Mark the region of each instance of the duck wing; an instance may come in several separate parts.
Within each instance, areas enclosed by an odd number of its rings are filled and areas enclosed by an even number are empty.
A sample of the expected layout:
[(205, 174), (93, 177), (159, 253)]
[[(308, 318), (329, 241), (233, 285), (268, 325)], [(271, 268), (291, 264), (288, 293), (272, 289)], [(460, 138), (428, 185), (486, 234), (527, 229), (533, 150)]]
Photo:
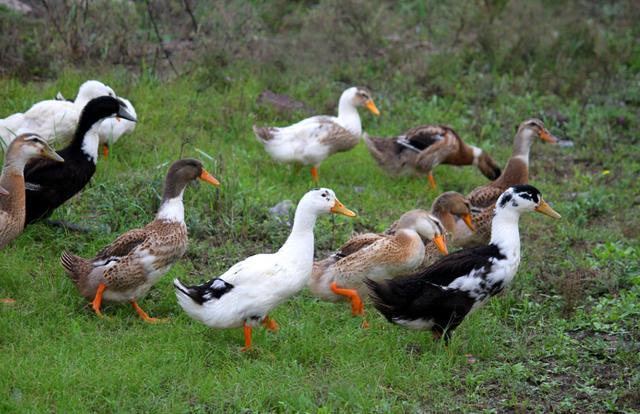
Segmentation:
[(492, 206), (497, 200), (504, 191), (502, 188), (490, 184), (488, 185), (479, 187), (470, 192), (466, 197), (469, 201), (473, 207), (482, 208), (487, 208)]
[(372, 233), (363, 233), (365, 234), (360, 234), (353, 237), (348, 241), (340, 247), (340, 249), (334, 254), (341, 257), (346, 257), (384, 238), (384, 236), (378, 234)]
[(97, 253), (94, 260), (104, 260), (113, 257), (120, 257), (125, 256), (132, 252), (137, 247), (145, 241), (149, 236), (149, 232), (144, 229), (133, 229), (122, 234), (111, 243)]

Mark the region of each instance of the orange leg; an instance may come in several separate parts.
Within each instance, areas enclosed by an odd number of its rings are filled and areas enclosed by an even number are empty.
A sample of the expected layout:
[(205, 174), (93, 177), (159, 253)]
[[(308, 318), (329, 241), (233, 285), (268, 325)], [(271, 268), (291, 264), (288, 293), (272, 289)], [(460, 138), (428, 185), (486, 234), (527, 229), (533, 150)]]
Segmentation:
[(242, 352), (246, 352), (252, 349), (251, 347), (252, 341), (252, 330), (251, 326), (250, 326), (245, 323), (243, 324), (245, 345), (241, 349)]
[(107, 144), (103, 144), (103, 155), (105, 159), (108, 158), (109, 152), (109, 146)]
[(4, 304), (14, 303), (16, 302), (15, 299), (7, 298), (2, 298), (1, 300), (0, 298), (0, 303), (6, 303)]
[(272, 331), (274, 332), (279, 330), (279, 326), (276, 321), (268, 316), (267, 316), (263, 319), (262, 324), (267, 330)]
[(317, 167), (313, 166), (311, 169), (311, 173), (313, 182), (316, 184), (319, 182), (319, 176), (318, 172)]
[(429, 173), (427, 176), (429, 183), (432, 189), (436, 189), (436, 183), (432, 173), (433, 172), (429, 172)]
[(155, 323), (164, 322), (164, 320), (162, 319), (150, 317), (148, 315), (137, 303), (136, 301), (132, 301), (131, 303), (134, 308), (141, 318), (146, 322), (151, 323)]
[(100, 283), (93, 301), (92, 302), (92, 307), (95, 312), (98, 316), (102, 318), (104, 317), (100, 310), (102, 299), (103, 294), (106, 288), (105, 284)]
[(362, 301), (359, 296), (356, 290), (350, 289), (338, 288), (336, 283), (334, 282), (330, 285), (331, 291), (338, 295), (344, 296), (350, 299), (352, 306), (352, 316), (360, 315), (364, 315), (364, 307)]

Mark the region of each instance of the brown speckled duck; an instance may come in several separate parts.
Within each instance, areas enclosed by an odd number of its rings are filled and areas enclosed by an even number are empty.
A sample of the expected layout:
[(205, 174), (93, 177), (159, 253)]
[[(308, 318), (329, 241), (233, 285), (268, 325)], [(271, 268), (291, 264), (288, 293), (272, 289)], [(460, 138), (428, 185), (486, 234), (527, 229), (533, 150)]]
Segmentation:
[(0, 197), (0, 249), (23, 232), (26, 217), (25, 200), (25, 189), (24, 170), (25, 166), (30, 160), (38, 158), (46, 158), (60, 162), (64, 161), (39, 135), (26, 133), (19, 136), (11, 142), (6, 152), (0, 182), (0, 187), (6, 194)]
[(361, 298), (368, 293), (363, 281), (366, 276), (379, 280), (412, 273), (421, 268), (425, 262), (428, 266), (443, 254), (447, 254), (443, 225), (425, 210), (413, 210), (404, 214), (395, 224), (393, 231), (389, 234), (380, 234), (368, 233), (355, 236), (342, 246), (340, 250), (326, 259), (314, 263), (312, 275), (309, 281), (309, 287), (312, 294), (324, 300), (335, 301), (347, 299), (351, 301), (353, 315), (363, 315), (364, 309)]
[(68, 252), (62, 254), (61, 263), (83, 297), (93, 300), (92, 307), (98, 316), (102, 316), (100, 309), (102, 299), (120, 302), (129, 301), (142, 319), (148, 322), (157, 322), (156, 318), (149, 317), (137, 304), (137, 300), (147, 292), (182, 256), (186, 250), (188, 239), (184, 218), (183, 193), (187, 184), (198, 178), (218, 187), (219, 182), (204, 169), (200, 161), (193, 159), (183, 159), (173, 163), (166, 176), (163, 200), (155, 219), (143, 228), (128, 231), (104, 248), (92, 259), (84, 259)]
[(388, 172), (395, 175), (412, 174), (426, 174), (432, 188), (437, 187), (434, 179), (431, 171), (439, 164), (445, 164), (461, 166), (468, 165), (475, 165), (488, 179), (495, 180), (501, 173), (500, 169), (493, 159), (480, 148), (466, 144), (453, 129), (447, 126), (435, 125), (422, 125), (409, 130), (402, 135), (392, 138), (373, 138), (364, 133), (364, 141), (372, 156), (381, 167)]
[(531, 146), (536, 139), (555, 144), (559, 140), (547, 130), (541, 120), (533, 118), (524, 121), (519, 126), (514, 141), (512, 154), (503, 172), (499, 178), (487, 185), (479, 187), (470, 192), (467, 196), (472, 208), (472, 220), (476, 228), (475, 233), (468, 230), (461, 221), (457, 220), (454, 244), (461, 247), (471, 247), (485, 245), (489, 242), (491, 235), (491, 223), (494, 215), (495, 203), (502, 193), (514, 185), (528, 184), (529, 176), (529, 155)]

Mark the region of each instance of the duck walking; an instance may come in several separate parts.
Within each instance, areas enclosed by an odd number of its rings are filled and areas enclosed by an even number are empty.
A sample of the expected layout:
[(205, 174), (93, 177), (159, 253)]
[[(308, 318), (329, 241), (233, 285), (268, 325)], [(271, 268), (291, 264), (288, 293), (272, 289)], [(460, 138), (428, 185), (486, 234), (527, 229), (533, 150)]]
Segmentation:
[(558, 138), (551, 134), (544, 126), (542, 121), (534, 118), (526, 120), (519, 125), (514, 141), (512, 154), (502, 174), (494, 181), (486, 185), (477, 188), (470, 192), (467, 196), (472, 208), (472, 220), (476, 229), (473, 233), (460, 221), (456, 220), (456, 237), (453, 244), (462, 247), (471, 247), (485, 245), (489, 242), (491, 235), (492, 221), (495, 203), (502, 193), (512, 186), (520, 184), (527, 184), (529, 180), (529, 162), (531, 145), (538, 139), (553, 144), (558, 143)]
[(491, 243), (486, 246), (460, 250), (441, 259), (420, 273), (404, 278), (380, 282), (367, 278), (365, 282), (369, 288), (374, 305), (390, 322), (412, 329), (423, 330), (431, 330), (437, 339), (444, 335), (447, 342), (450, 338), (451, 334), (463, 321), (465, 317), (482, 306), (493, 296), (499, 293), (512, 282), (520, 263), (520, 241), (518, 224), (521, 213), (536, 211), (554, 218), (561, 218), (543, 199), (541, 194), (535, 187), (528, 185), (517, 185), (506, 190), (498, 200), (492, 224)]
[(313, 229), (318, 216), (327, 213), (340, 214), (350, 217), (356, 217), (355, 213), (345, 207), (336, 197), (332, 190), (325, 188), (310, 190), (301, 199), (296, 209), (292, 231), (284, 244), (276, 253), (254, 255), (236, 264), (220, 276), (200, 285), (188, 286), (174, 278), (174, 284), (178, 302), (189, 316), (213, 328), (231, 328), (243, 326), (245, 343), (242, 351), (250, 350), (251, 346), (252, 327), (261, 324), (271, 330), (278, 330), (278, 325), (268, 315), (271, 310), (304, 288), (311, 274), (313, 265), (314, 243)]
[(313, 181), (317, 183), (319, 179), (318, 170), (319, 165), (328, 157), (336, 153), (350, 150), (357, 145), (361, 137), (362, 132), (361, 121), (356, 107), (363, 106), (376, 115), (380, 113), (372, 99), (369, 91), (360, 87), (351, 87), (343, 92), (340, 98), (337, 117), (327, 116), (314, 116), (287, 127), (252, 127), (255, 135), (272, 158), (282, 163), (295, 163), (303, 165), (311, 165), (311, 173)]
[(484, 151), (478, 147), (466, 144), (451, 127), (440, 125), (422, 125), (409, 130), (402, 135), (392, 138), (376, 138), (364, 133), (364, 141), (371, 155), (381, 168), (394, 175), (423, 174), (427, 176), (430, 186), (435, 189), (436, 183), (432, 173), (433, 169), (440, 164), (445, 164), (461, 166), (474, 165), (489, 179), (494, 180), (501, 174), (501, 170), (495, 161)]
[[(342, 246), (339, 251), (324, 260), (314, 263), (312, 275), (308, 283), (311, 293), (321, 299), (334, 302), (345, 299), (351, 301), (352, 315), (364, 315), (364, 308), (361, 298), (367, 296), (367, 289), (364, 283), (365, 276), (377, 281), (382, 281), (386, 277), (394, 277), (413, 273), (424, 264), (430, 264), (443, 254), (448, 254), (443, 227), (439, 220), (424, 210), (413, 210), (404, 214), (398, 221), (391, 234), (380, 234), (368, 233), (355, 236)], [(362, 325), (367, 326), (366, 322)]]
[(25, 190), (24, 169), (26, 164), (32, 159), (45, 158), (57, 163), (65, 161), (41, 137), (35, 134), (24, 134), (12, 141), (5, 154), (4, 162), (0, 179), (0, 194), (4, 194), (0, 198), (0, 249), (21, 234), (24, 228), (26, 214), (25, 205)]
[(102, 96), (89, 101), (83, 110), (72, 141), (67, 147), (57, 153), (65, 159), (65, 163), (61, 164), (50, 160), (34, 160), (26, 165), (24, 173), (26, 184), (26, 224), (30, 224), (37, 220), (50, 217), (53, 211), (80, 191), (88, 184), (96, 170), (99, 138), (97, 134), (101, 121), (110, 117), (117, 116), (136, 123), (136, 118), (128, 112), (124, 103), (117, 98)]
[(166, 176), (162, 203), (154, 220), (141, 229), (133, 229), (123, 234), (99, 252), (91, 259), (85, 259), (65, 251), (61, 257), (61, 263), (82, 296), (92, 301), (93, 311), (102, 318), (101, 307), (102, 300), (121, 302), (130, 302), (141, 318), (147, 322), (158, 322), (156, 318), (149, 317), (136, 301), (148, 292), (153, 285), (181, 258), (186, 250), (188, 239), (184, 215), (183, 194), (186, 186), (189, 182), (199, 179), (219, 187), (219, 182), (204, 169), (200, 161), (193, 159), (183, 159), (173, 163)]

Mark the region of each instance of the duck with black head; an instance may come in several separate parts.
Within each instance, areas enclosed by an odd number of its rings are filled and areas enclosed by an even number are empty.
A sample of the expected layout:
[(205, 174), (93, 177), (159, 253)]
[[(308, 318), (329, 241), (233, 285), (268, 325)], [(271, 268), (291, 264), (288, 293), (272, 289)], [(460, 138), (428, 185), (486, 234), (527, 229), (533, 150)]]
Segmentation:
[(83, 297), (92, 300), (93, 311), (102, 318), (101, 307), (102, 300), (121, 302), (130, 302), (141, 318), (147, 322), (157, 322), (158, 319), (150, 317), (138, 305), (137, 300), (148, 292), (153, 285), (183, 256), (188, 242), (187, 229), (184, 219), (183, 193), (187, 184), (198, 179), (219, 187), (219, 181), (206, 171), (200, 161), (193, 159), (183, 159), (173, 163), (166, 176), (163, 199), (155, 219), (141, 229), (133, 229), (123, 234), (96, 254), (93, 259), (85, 259), (65, 251), (61, 257), (61, 263)]
[(127, 109), (126, 105), (119, 99), (108, 96), (101, 96), (90, 101), (83, 109), (73, 139), (70, 144), (57, 153), (66, 161), (62, 164), (49, 160), (34, 160), (27, 164), (24, 174), (26, 183), (26, 224), (30, 224), (37, 220), (49, 217), (53, 211), (80, 191), (88, 184), (95, 172), (98, 157), (99, 137), (98, 133), (102, 120), (116, 116), (134, 122), (138, 121)]
[(519, 218), (523, 213), (534, 211), (556, 218), (561, 218), (543, 199), (539, 190), (529, 185), (517, 185), (506, 190), (497, 201), (493, 223), (490, 245), (460, 250), (441, 259), (421, 272), (400, 279), (386, 280), (382, 282), (366, 279), (374, 305), (390, 322), (412, 329), (432, 331), (435, 337), (439, 338), (444, 334), (447, 342), (453, 332), (463, 321), (466, 316), (481, 307), (493, 296), (501, 292), (513, 281), (520, 262)]

